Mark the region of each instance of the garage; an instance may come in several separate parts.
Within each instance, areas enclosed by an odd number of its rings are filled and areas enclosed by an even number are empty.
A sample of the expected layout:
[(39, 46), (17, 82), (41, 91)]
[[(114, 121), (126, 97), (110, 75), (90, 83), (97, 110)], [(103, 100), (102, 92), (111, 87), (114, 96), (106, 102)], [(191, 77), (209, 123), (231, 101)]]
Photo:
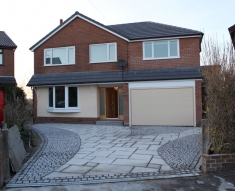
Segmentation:
[(132, 89), (130, 91), (130, 103), (131, 125), (153, 125), (176, 126), (194, 126), (194, 87), (177, 87), (173, 88), (164, 88)]

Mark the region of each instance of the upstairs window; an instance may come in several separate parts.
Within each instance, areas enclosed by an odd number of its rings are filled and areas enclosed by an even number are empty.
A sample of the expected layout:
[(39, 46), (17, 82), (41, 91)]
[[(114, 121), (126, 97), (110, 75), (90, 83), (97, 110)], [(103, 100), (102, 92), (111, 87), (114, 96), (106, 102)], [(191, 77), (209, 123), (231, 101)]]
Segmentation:
[(3, 51), (4, 50), (0, 49), (0, 65), (4, 64), (3, 63)]
[(179, 58), (179, 40), (165, 40), (161, 41), (154, 41), (144, 42), (143, 45), (143, 60), (160, 59)]
[(78, 89), (77, 87), (63, 86), (55, 86), (53, 87), (49, 87), (49, 104), (48, 102), (49, 107), (48, 111), (51, 112), (69, 112), (71, 111), (78, 112), (80, 111), (78, 103)]
[(117, 44), (115, 43), (109, 43), (105, 44), (96, 44), (90, 45), (89, 50), (90, 59), (90, 63), (94, 63), (109, 62), (116, 62), (117, 60)]
[(71, 47), (65, 47), (55, 48), (45, 49), (44, 52), (44, 64), (45, 66), (58, 65), (62, 65), (75, 64), (75, 47), (73, 46)]

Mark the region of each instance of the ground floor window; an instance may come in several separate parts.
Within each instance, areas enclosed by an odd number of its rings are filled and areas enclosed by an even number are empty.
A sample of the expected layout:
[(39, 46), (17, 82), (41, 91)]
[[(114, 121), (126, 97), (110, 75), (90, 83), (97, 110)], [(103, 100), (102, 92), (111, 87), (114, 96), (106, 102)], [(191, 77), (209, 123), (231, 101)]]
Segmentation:
[(49, 96), (49, 108), (59, 109), (63, 109), (78, 108), (78, 87), (68, 86), (53, 86), (55, 87), (50, 87), (48, 88)]

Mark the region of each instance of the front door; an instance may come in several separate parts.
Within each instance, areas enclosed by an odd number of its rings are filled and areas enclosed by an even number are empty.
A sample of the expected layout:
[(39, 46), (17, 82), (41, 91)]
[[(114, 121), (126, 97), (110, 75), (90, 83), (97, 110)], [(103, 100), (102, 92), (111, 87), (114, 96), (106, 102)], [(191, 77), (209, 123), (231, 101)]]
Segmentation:
[(117, 94), (117, 90), (116, 90), (113, 88), (106, 88), (106, 118), (118, 118), (118, 107)]

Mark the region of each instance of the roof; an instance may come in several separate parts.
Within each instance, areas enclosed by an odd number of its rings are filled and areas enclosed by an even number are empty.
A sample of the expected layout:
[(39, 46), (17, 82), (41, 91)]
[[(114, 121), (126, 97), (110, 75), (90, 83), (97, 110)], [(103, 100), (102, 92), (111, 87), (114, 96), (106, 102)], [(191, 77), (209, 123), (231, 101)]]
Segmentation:
[(16, 85), (17, 84), (14, 76), (0, 76), (0, 84), (12, 84)]
[(94, 25), (127, 41), (131, 41), (144, 39), (159, 38), (178, 37), (189, 36), (193, 36), (198, 35), (203, 36), (203, 33), (199, 31), (183, 28), (169, 25), (152, 22), (146, 22), (130, 23), (126, 24), (110, 25), (104, 25), (78, 12), (76, 12), (72, 15), (61, 24), (54, 29), (35, 44), (29, 50), (33, 51), (44, 42), (59, 31), (76, 18), (80, 18)]
[(0, 31), (0, 47), (7, 48), (11, 48), (15, 49), (17, 46), (10, 38), (4, 31)]
[(203, 33), (199, 31), (183, 28), (170, 25), (163, 24), (154, 22), (139, 22), (137, 23), (131, 23), (125, 24), (113, 25), (107, 26), (110, 28), (120, 34), (121, 34), (130, 40), (149, 39), (154, 38), (158, 38), (175, 37), (186, 36), (203, 35)]
[(201, 79), (201, 67), (182, 67), (180, 68), (165, 68), (155, 69), (135, 70), (113, 71), (107, 71), (85, 72), (76, 72), (66, 73), (44, 74), (34, 74), (26, 86), (46, 86), (50, 85), (83, 84), (100, 83), (121, 82), (144, 81), (170, 80), (194, 79)]

